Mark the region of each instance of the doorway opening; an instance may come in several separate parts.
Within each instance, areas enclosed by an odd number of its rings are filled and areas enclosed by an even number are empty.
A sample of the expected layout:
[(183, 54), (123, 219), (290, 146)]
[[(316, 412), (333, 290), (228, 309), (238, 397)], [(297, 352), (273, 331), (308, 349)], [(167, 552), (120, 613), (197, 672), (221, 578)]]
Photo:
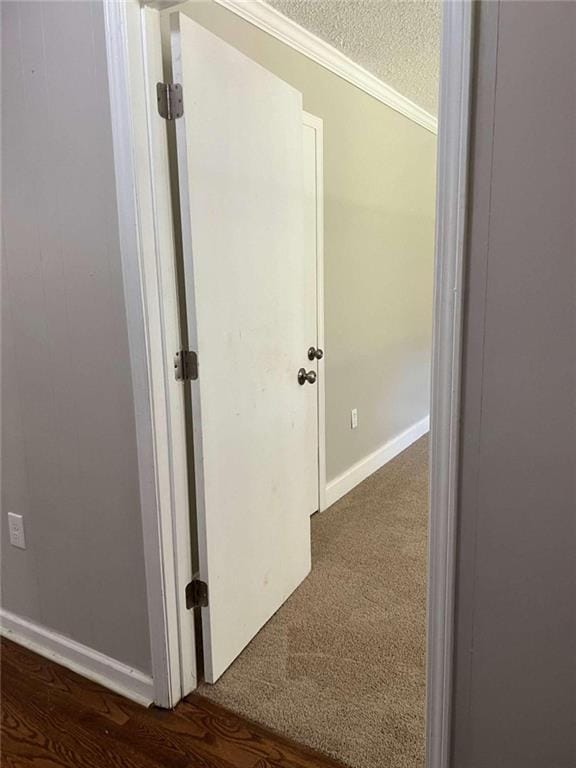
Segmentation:
[[(249, 44), (233, 30), (225, 34), (205, 4), (192, 3), (169, 14), (168, 52), (172, 81), (182, 85), (185, 115), (175, 121), (188, 334), (202, 373), (191, 386), (200, 580), (207, 585), (208, 605), (201, 607), (204, 680), (198, 692), (226, 707), (353, 766), (422, 764), (424, 752), (426, 581), (428, 493), (427, 434), (429, 411), (434, 245), (436, 134), (310, 61), (300, 74), (292, 61), (272, 64), (258, 39)], [(439, 55), (439, 15), (430, 16), (437, 21), (428, 56)], [(328, 482), (319, 478), (328, 463)]]
[(204, 657), (203, 694), (352, 765), (421, 764), (424, 748), (425, 637), (429, 395), (434, 257), (434, 199), (436, 142), (433, 117), (426, 110), (390, 104), (351, 81), (310, 60), (229, 9), (218, 7), (235, 3), (187, 3), (163, 10), (164, 54), (173, 81), (183, 85), (184, 117), (174, 122), (179, 206), (181, 210), (182, 253), (189, 345), (198, 352), (199, 378), (189, 384), (192, 398), (195, 516), (191, 524), (198, 535), (198, 580), (207, 584), (208, 604), (199, 609)]

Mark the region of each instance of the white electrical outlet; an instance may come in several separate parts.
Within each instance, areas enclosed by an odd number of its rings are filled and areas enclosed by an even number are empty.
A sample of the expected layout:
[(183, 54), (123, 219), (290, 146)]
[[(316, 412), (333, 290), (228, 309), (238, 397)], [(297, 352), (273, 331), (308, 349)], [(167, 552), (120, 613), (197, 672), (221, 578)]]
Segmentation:
[(358, 413), (356, 408), (355, 408), (351, 410), (351, 429), (356, 429), (358, 425)]
[(23, 516), (13, 513), (8, 513), (9, 534), (10, 542), (13, 546), (23, 549), (26, 548)]

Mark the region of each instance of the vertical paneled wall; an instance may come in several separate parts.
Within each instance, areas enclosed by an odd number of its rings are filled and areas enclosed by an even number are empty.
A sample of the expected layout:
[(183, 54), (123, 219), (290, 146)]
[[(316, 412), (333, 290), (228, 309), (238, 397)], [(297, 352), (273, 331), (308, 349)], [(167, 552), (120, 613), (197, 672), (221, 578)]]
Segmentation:
[(545, 2), (486, 2), (479, 7), (467, 287), (464, 369), (456, 675), (453, 768), (572, 768), (576, 763), (576, 534), (576, 4)]

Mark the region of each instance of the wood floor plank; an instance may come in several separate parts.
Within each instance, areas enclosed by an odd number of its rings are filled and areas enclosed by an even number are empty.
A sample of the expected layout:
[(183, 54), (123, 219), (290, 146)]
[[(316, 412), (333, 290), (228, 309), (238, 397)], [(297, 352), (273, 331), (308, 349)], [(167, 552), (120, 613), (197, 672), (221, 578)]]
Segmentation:
[[(156, 768), (161, 765), (165, 768), (188, 768), (193, 765), (202, 768), (233, 768), (224, 762), (220, 763), (201, 755), (190, 740), (181, 748), (173, 739), (165, 739), (165, 729), (145, 727), (145, 718), (149, 716), (149, 711), (125, 699), (125, 709), (130, 715), (122, 726), (109, 720), (100, 712), (86, 705), (82, 701), (70, 699), (68, 693), (58, 688), (38, 689), (35, 682), (20, 678), (13, 680), (13, 670), (7, 664), (3, 670), (8, 702), (17, 708), (19, 702), (26, 701), (25, 714), (40, 722), (42, 732), (51, 734), (58, 747), (70, 748), (80, 744), (81, 755), (77, 758), (78, 765), (85, 765), (79, 762), (87, 758), (86, 765), (119, 766), (123, 768)], [(16, 702), (10, 700), (11, 691), (17, 691)], [(143, 717), (144, 725), (138, 723), (137, 716), (141, 712)], [(103, 745), (112, 751), (112, 756), (102, 749)]]
[(19, 759), (22, 766), (47, 764), (65, 768), (92, 768), (97, 765), (106, 768), (156, 768), (157, 764), (110, 738), (109, 728), (102, 728), (99, 733), (94, 733), (84, 727), (81, 721), (81, 708), (75, 710), (72, 703), (65, 707), (52, 699), (53, 694), (37, 692), (33, 694), (24, 686), (14, 686), (11, 680), (5, 678), (2, 693), (2, 704), (14, 726), (9, 730), (2, 721), (3, 735), (2, 751)]
[(171, 716), (158, 710), (154, 713), (138, 714), (134, 719), (141, 723), (148, 723), (151, 716), (159, 719), (164, 739), (184, 748), (193, 736), (196, 749), (205, 756), (231, 764), (236, 768), (252, 768), (256, 765), (264, 765), (273, 768), (332, 768), (335, 764), (309, 752), (303, 747), (290, 745), (281, 738), (264, 730), (227, 711), (216, 707), (200, 697), (182, 703)]
[(85, 707), (100, 713), (107, 718), (119, 724), (125, 723), (129, 719), (131, 710), (138, 708), (136, 704), (113, 692), (55, 663), (51, 663), (43, 657), (39, 656), (16, 644), (5, 641), (9, 646), (9, 651), (2, 654), (3, 667), (11, 668), (41, 688), (61, 691), (67, 694), (69, 698)]
[(146, 709), (82, 677), (7, 640), (1, 640), (2, 685), (1, 689), (2, 731), (1, 750), (2, 766), (9, 768), (341, 768), (336, 762), (293, 743), (196, 695), (189, 697), (173, 711)]
[[(258, 758), (265, 756), (280, 768), (341, 768), (341, 764), (327, 757), (322, 756), (302, 745), (297, 745), (280, 735), (276, 734), (252, 721), (239, 717), (220, 706), (198, 695), (193, 694), (184, 701), (178, 714), (191, 722), (202, 722), (207, 732), (221, 739), (229, 752), (234, 754), (234, 759), (240, 760), (245, 752)], [(244, 762), (238, 762), (238, 766), (244, 766)]]

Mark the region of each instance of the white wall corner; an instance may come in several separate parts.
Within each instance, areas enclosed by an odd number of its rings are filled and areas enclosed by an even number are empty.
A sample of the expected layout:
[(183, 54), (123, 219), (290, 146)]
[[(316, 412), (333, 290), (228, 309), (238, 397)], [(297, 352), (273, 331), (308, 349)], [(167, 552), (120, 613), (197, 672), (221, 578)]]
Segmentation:
[(56, 632), (3, 609), (0, 609), (0, 634), (10, 640), (119, 694), (137, 703), (147, 707), (152, 704), (154, 697), (154, 687), (152, 678), (144, 673)]
[(384, 82), (329, 44), (284, 15), (262, 0), (214, 0), (220, 5), (289, 46), (368, 94), (436, 135), (438, 128), (437, 118)]
[(347, 470), (327, 484), (326, 493), (326, 505), (329, 507), (349, 492), (360, 483), (387, 463), (429, 431), (430, 425), (430, 417), (426, 416), (367, 456), (353, 465)]

